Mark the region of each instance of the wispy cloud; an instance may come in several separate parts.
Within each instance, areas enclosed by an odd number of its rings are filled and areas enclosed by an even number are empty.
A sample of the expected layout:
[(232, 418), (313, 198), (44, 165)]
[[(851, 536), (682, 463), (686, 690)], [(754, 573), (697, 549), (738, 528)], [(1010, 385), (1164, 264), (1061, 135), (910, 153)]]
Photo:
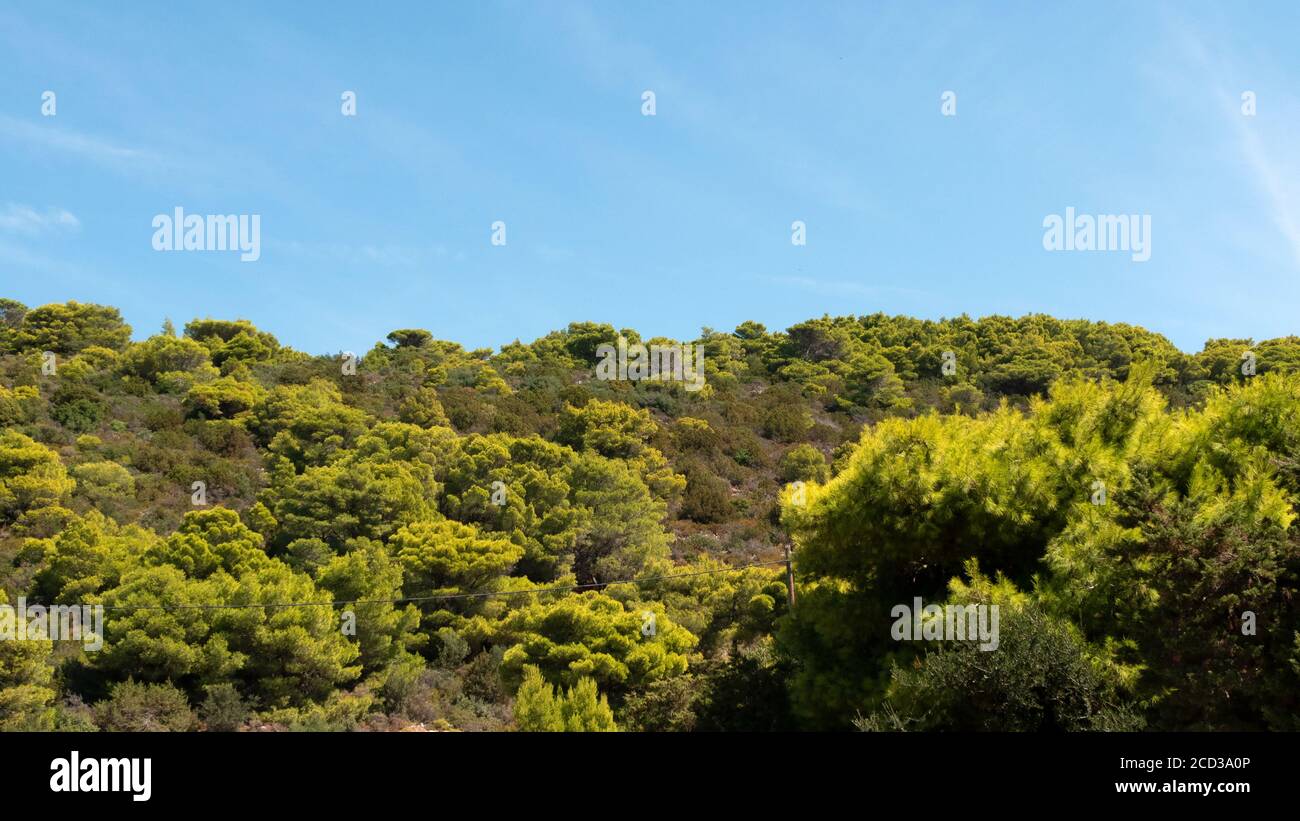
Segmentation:
[(0, 212), (0, 231), (15, 233), (31, 236), (35, 236), (61, 230), (75, 230), (80, 228), (80, 222), (75, 215), (61, 208), (49, 208), (42, 212), (30, 206), (16, 203), (8, 203)]
[[(66, 246), (58, 239), (80, 230), (81, 222), (74, 214), (62, 208), (52, 207), (41, 210), (29, 205), (11, 202), (0, 206), (0, 264), (13, 269), (24, 269), (85, 281), (83, 269), (61, 257)], [(47, 251), (55, 251), (59, 256), (51, 256)]]
[(541, 259), (552, 262), (559, 262), (568, 261), (574, 259), (576, 255), (573, 250), (563, 247), (543, 243), (536, 246), (533, 250), (536, 256)]
[(377, 244), (315, 243), (293, 241), (268, 243), (269, 250), (281, 252), (289, 256), (320, 261), (327, 261), (347, 265), (369, 265), (383, 267), (417, 267), (448, 256), (447, 248), (439, 245), (416, 246), (392, 244)]
[[(1272, 220), (1289, 244), (1298, 267), (1300, 267), (1300, 193), (1284, 184), (1283, 180), (1295, 180), (1294, 168), (1288, 169), (1285, 164), (1286, 160), (1268, 147), (1244, 117), (1238, 116), (1236, 125), (1237, 145), (1252, 172), (1256, 185), (1264, 194), (1269, 204)], [(1236, 102), (1220, 89), (1227, 104), (1235, 107)]]
[(51, 231), (74, 231), (81, 227), (81, 221), (70, 212), (61, 208), (48, 208), (44, 210), (37, 210), (29, 205), (23, 205), (16, 203), (8, 203), (0, 212), (0, 231), (31, 236), (51, 233)]
[(603, 23), (589, 6), (573, 5), (558, 11), (571, 45), (572, 58), (588, 67), (590, 76), (607, 88), (622, 91), (650, 88), (659, 95), (660, 105), (670, 99), (675, 121), (681, 121), (692, 134), (728, 146), (731, 153), (747, 155), (761, 162), (762, 171), (784, 188), (819, 199), (838, 208), (865, 213), (876, 207), (872, 197), (864, 193), (864, 186), (847, 176), (844, 166), (809, 142), (804, 129), (765, 125), (745, 107), (711, 91), (705, 84), (669, 67), (649, 46), (617, 34)]
[(825, 280), (799, 276), (770, 276), (763, 278), (768, 282), (807, 291), (816, 294), (826, 296), (878, 296), (882, 294), (898, 294), (912, 296), (926, 296), (930, 294), (923, 290), (882, 285), (876, 286), (856, 282), (839, 280)]
[(38, 272), (45, 277), (57, 277), (67, 285), (101, 287), (108, 283), (121, 284), (117, 280), (105, 276), (104, 272), (93, 268), (87, 268), (77, 263), (51, 256), (40, 251), (9, 240), (0, 235), (0, 265), (7, 269), (11, 277), (20, 270), (29, 273)]
[[(1233, 146), (1244, 162), (1256, 187), (1264, 196), (1270, 218), (1288, 245), (1296, 264), (1300, 267), (1300, 189), (1292, 182), (1300, 170), (1300, 159), (1290, 147), (1294, 142), (1295, 128), (1300, 125), (1285, 113), (1297, 109), (1294, 101), (1276, 95), (1265, 102), (1274, 114), (1269, 117), (1246, 117), (1241, 110), (1240, 91), (1230, 91), (1224, 84), (1223, 77), (1242, 75), (1238, 66), (1224, 46), (1212, 51), (1198, 31), (1185, 21), (1177, 21), (1173, 24), (1180, 37), (1184, 51), (1202, 72), (1203, 82), (1208, 84), (1232, 129)], [(1269, 140), (1272, 124), (1279, 121), (1281, 126), (1273, 140)]]
[(143, 149), (122, 146), (97, 137), (63, 129), (53, 125), (38, 125), (16, 118), (0, 115), (0, 137), (38, 148), (66, 153), (103, 165), (119, 168), (162, 163), (162, 158), (153, 152)]

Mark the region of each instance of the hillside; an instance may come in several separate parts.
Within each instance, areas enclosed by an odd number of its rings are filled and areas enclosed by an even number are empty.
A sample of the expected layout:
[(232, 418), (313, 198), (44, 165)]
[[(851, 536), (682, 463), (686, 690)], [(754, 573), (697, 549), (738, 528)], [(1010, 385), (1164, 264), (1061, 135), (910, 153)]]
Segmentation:
[[(649, 729), (920, 728), (936, 729), (1295, 728), (1298, 545), (1294, 509), (1300, 489), (1299, 339), (1211, 340), (1195, 355), (1140, 327), (1037, 316), (927, 321), (892, 316), (820, 317), (775, 333), (754, 322), (680, 342), (702, 345), (705, 383), (597, 378), (602, 345), (680, 345), (600, 323), (574, 323), (534, 341), (470, 351), (421, 329), (398, 329), (361, 357), (296, 352), (245, 320), (198, 319), (136, 342), (115, 308), (73, 302), (32, 308), (0, 299), (0, 587), (8, 601), (105, 605), (104, 648), (90, 653), (71, 643), (0, 643), (0, 728), (200, 729)], [(1003, 638), (995, 673), (971, 684), (984, 656), (890, 641), (890, 607), (914, 598), (1001, 604)], [(791, 613), (780, 559), (788, 542), (796, 546), (799, 599)], [(1259, 632), (1244, 640), (1242, 611), (1258, 617)]]

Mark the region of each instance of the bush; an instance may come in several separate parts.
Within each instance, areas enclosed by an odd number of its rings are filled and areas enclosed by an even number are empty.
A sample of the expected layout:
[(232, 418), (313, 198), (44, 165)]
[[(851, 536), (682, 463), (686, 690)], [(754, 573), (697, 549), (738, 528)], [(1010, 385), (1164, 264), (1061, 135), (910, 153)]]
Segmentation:
[(201, 709), (201, 714), (205, 727), (208, 731), (223, 732), (232, 732), (238, 730), (248, 718), (250, 711), (234, 685), (227, 683), (210, 684), (205, 688), (207, 696)]
[(257, 394), (253, 386), (229, 377), (223, 377), (208, 383), (197, 384), (190, 388), (186, 397), (186, 404), (191, 416), (206, 419), (229, 419), (251, 412), (257, 400)]
[(724, 480), (701, 469), (696, 469), (688, 473), (686, 488), (681, 510), (681, 516), (702, 523), (718, 523), (728, 520), (731, 510), (729, 484)]
[(779, 442), (793, 442), (798, 440), (806, 434), (813, 426), (811, 415), (807, 408), (800, 405), (787, 405), (777, 406), (769, 411), (763, 422), (763, 429), (766, 436)]
[(135, 493), (135, 480), (128, 470), (115, 462), (107, 461), (83, 463), (73, 468), (73, 475), (77, 482), (77, 491), (98, 508), (133, 497)]
[(449, 427), (451, 423), (439, 399), (436, 390), (428, 387), (424, 387), (413, 393), (403, 401), (399, 409), (398, 417), (400, 421), (426, 428), (435, 427)]
[(554, 687), (545, 680), (537, 667), (529, 665), (524, 668), (523, 680), (516, 696), (515, 709), (516, 727), (524, 732), (612, 732), (617, 730), (606, 696), (599, 695), (595, 681), (586, 677), (580, 678), (575, 685), (566, 692), (556, 693)]
[(73, 383), (62, 385), (51, 398), (50, 417), (74, 432), (84, 432), (94, 429), (99, 423), (105, 412), (105, 405), (99, 394), (91, 388)]
[(811, 481), (824, 483), (829, 475), (829, 469), (824, 455), (812, 445), (802, 444), (791, 449), (782, 456), (779, 465), (780, 475), (783, 481), (789, 482), (798, 481)]
[(108, 699), (95, 705), (96, 721), (104, 731), (141, 732), (186, 732), (196, 728), (197, 722), (184, 693), (169, 683), (151, 684), (130, 680), (114, 685)]
[(977, 641), (945, 642), (927, 654), (918, 668), (895, 667), (888, 697), (881, 710), (855, 723), (861, 730), (1039, 732), (1084, 731), (1136, 731), (1144, 725), (1134, 710), (1121, 702), (1114, 687), (1093, 664), (1082, 640), (1068, 624), (1048, 616), (1033, 604), (1022, 608), (1002, 607), (999, 644), (995, 651), (980, 650)]

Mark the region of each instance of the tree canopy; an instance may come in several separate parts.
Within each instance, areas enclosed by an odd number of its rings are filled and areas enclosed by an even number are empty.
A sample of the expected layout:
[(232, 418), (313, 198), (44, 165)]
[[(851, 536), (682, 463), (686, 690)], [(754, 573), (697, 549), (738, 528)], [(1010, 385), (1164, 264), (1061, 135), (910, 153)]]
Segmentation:
[[(1211, 340), (1193, 354), (1138, 326), (1036, 316), (927, 320), (881, 315), (812, 318), (780, 332), (746, 321), (730, 332), (702, 329), (707, 386), (595, 378), (600, 345), (676, 342), (601, 323), (576, 322), (536, 340), (471, 351), (418, 327), (394, 330), (354, 364), (295, 351), (245, 319), (201, 318), (136, 340), (115, 308), (74, 302), (33, 307), (0, 299), (0, 601), (105, 606), (102, 649), (62, 641), (0, 642), (0, 729), (515, 729), (533, 731), (828, 729), (1298, 729), (1300, 526), (1300, 338)], [(897, 607), (999, 607), (1000, 642), (990, 653), (974, 638), (902, 641), (891, 631)], [(782, 556), (793, 545), (798, 604), (789, 606)]]

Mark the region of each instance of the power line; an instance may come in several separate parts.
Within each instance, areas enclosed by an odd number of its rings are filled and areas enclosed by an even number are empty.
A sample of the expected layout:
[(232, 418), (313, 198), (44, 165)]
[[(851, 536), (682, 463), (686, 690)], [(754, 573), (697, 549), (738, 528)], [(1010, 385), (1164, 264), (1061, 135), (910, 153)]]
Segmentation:
[[(741, 571), (748, 569), (786, 563), (785, 558), (731, 567), (645, 577), (633, 579), (555, 586), (508, 591), (491, 591), (408, 597), (389, 599), (362, 599), (319, 602), (247, 603), (160, 605), (101, 605), (105, 610), (122, 611), (154, 611), (240, 609), (264, 608), (328, 607), (369, 604), (397, 604), (538, 594), (543, 593), (564, 592), (607, 587), (615, 585), (636, 585), (674, 579)], [(78, 607), (82, 605), (49, 605), (53, 607)]]

